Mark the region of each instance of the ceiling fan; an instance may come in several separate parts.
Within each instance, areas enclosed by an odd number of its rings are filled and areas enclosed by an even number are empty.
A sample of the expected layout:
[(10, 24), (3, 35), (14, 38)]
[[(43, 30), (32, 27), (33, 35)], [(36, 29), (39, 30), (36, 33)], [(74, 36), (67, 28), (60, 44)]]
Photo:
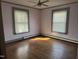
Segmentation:
[(50, 2), (48, 0), (41, 2), (41, 0), (37, 1), (39, 2), (35, 2), (27, 1), (33, 3), (37, 3), (37, 4), (33, 6), (37, 6), (41, 7), (42, 5), (45, 6), (49, 6), (43, 3), (45, 3)]

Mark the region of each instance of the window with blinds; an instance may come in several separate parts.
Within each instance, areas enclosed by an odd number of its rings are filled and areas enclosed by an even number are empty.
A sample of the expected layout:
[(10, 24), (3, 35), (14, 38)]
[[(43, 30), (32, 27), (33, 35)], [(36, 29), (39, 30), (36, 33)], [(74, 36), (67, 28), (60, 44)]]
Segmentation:
[(69, 8), (64, 8), (66, 9), (54, 10), (53, 12), (52, 21), (53, 19), (52, 24), (52, 30), (53, 32), (66, 33), (68, 32), (68, 22), (69, 18), (68, 20), (69, 12)]
[(16, 33), (22, 33), (29, 32), (29, 15), (28, 11), (22, 9), (14, 8), (13, 9), (13, 15), (14, 23), (13, 21), (14, 25), (14, 33), (18, 34)]

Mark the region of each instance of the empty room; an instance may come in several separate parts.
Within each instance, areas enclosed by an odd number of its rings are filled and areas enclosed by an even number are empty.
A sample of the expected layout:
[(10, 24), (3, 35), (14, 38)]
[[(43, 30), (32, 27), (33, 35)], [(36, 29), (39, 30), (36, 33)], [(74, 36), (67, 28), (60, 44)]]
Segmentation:
[(0, 58), (3, 59), (78, 59), (78, 0), (0, 0)]

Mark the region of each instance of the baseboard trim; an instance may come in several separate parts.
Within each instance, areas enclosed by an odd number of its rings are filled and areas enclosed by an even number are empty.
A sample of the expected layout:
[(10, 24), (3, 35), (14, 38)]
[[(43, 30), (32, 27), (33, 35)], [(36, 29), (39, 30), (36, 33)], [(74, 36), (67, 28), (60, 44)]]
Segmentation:
[(76, 41), (71, 39), (60, 37), (51, 35), (45, 34), (35, 34), (27, 36), (20, 38), (16, 39), (7, 41), (5, 41), (5, 44), (10, 44), (11, 42), (11, 44), (15, 42), (23, 41), (24, 40), (28, 40), (28, 39), (40, 36), (44, 36), (52, 38), (61, 40), (74, 43), (79, 43)]
[(24, 37), (12, 40), (6, 41), (5, 40), (5, 44), (8, 44), (21, 41), (28, 39), (27, 40), (31, 38), (33, 38), (41, 35), (39, 34), (34, 34), (32, 35), (24, 36)]
[(66, 38), (56, 36), (45, 34), (43, 34), (41, 35), (46, 36), (52, 38), (61, 40), (69, 42), (78, 44), (78, 41)]

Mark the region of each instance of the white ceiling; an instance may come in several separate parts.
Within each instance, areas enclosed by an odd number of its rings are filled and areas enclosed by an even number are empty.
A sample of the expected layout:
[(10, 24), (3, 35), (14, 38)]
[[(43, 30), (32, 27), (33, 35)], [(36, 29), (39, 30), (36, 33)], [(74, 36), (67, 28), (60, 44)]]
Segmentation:
[[(34, 6), (35, 5), (36, 5), (39, 0), (2, 0), (5, 1), (13, 3), (19, 4), (32, 7), (40, 9), (46, 8), (54, 6), (63, 5), (61, 4), (66, 4), (74, 2), (77, 2), (77, 0), (49, 0), (49, 2), (43, 4), (50, 5), (46, 7), (47, 6), (40, 6), (42, 7)], [(41, 2), (44, 1), (46, 0), (41, 0)], [(32, 2), (36, 2), (37, 3), (32, 3)], [(31, 2), (28, 2), (29, 1)]]

